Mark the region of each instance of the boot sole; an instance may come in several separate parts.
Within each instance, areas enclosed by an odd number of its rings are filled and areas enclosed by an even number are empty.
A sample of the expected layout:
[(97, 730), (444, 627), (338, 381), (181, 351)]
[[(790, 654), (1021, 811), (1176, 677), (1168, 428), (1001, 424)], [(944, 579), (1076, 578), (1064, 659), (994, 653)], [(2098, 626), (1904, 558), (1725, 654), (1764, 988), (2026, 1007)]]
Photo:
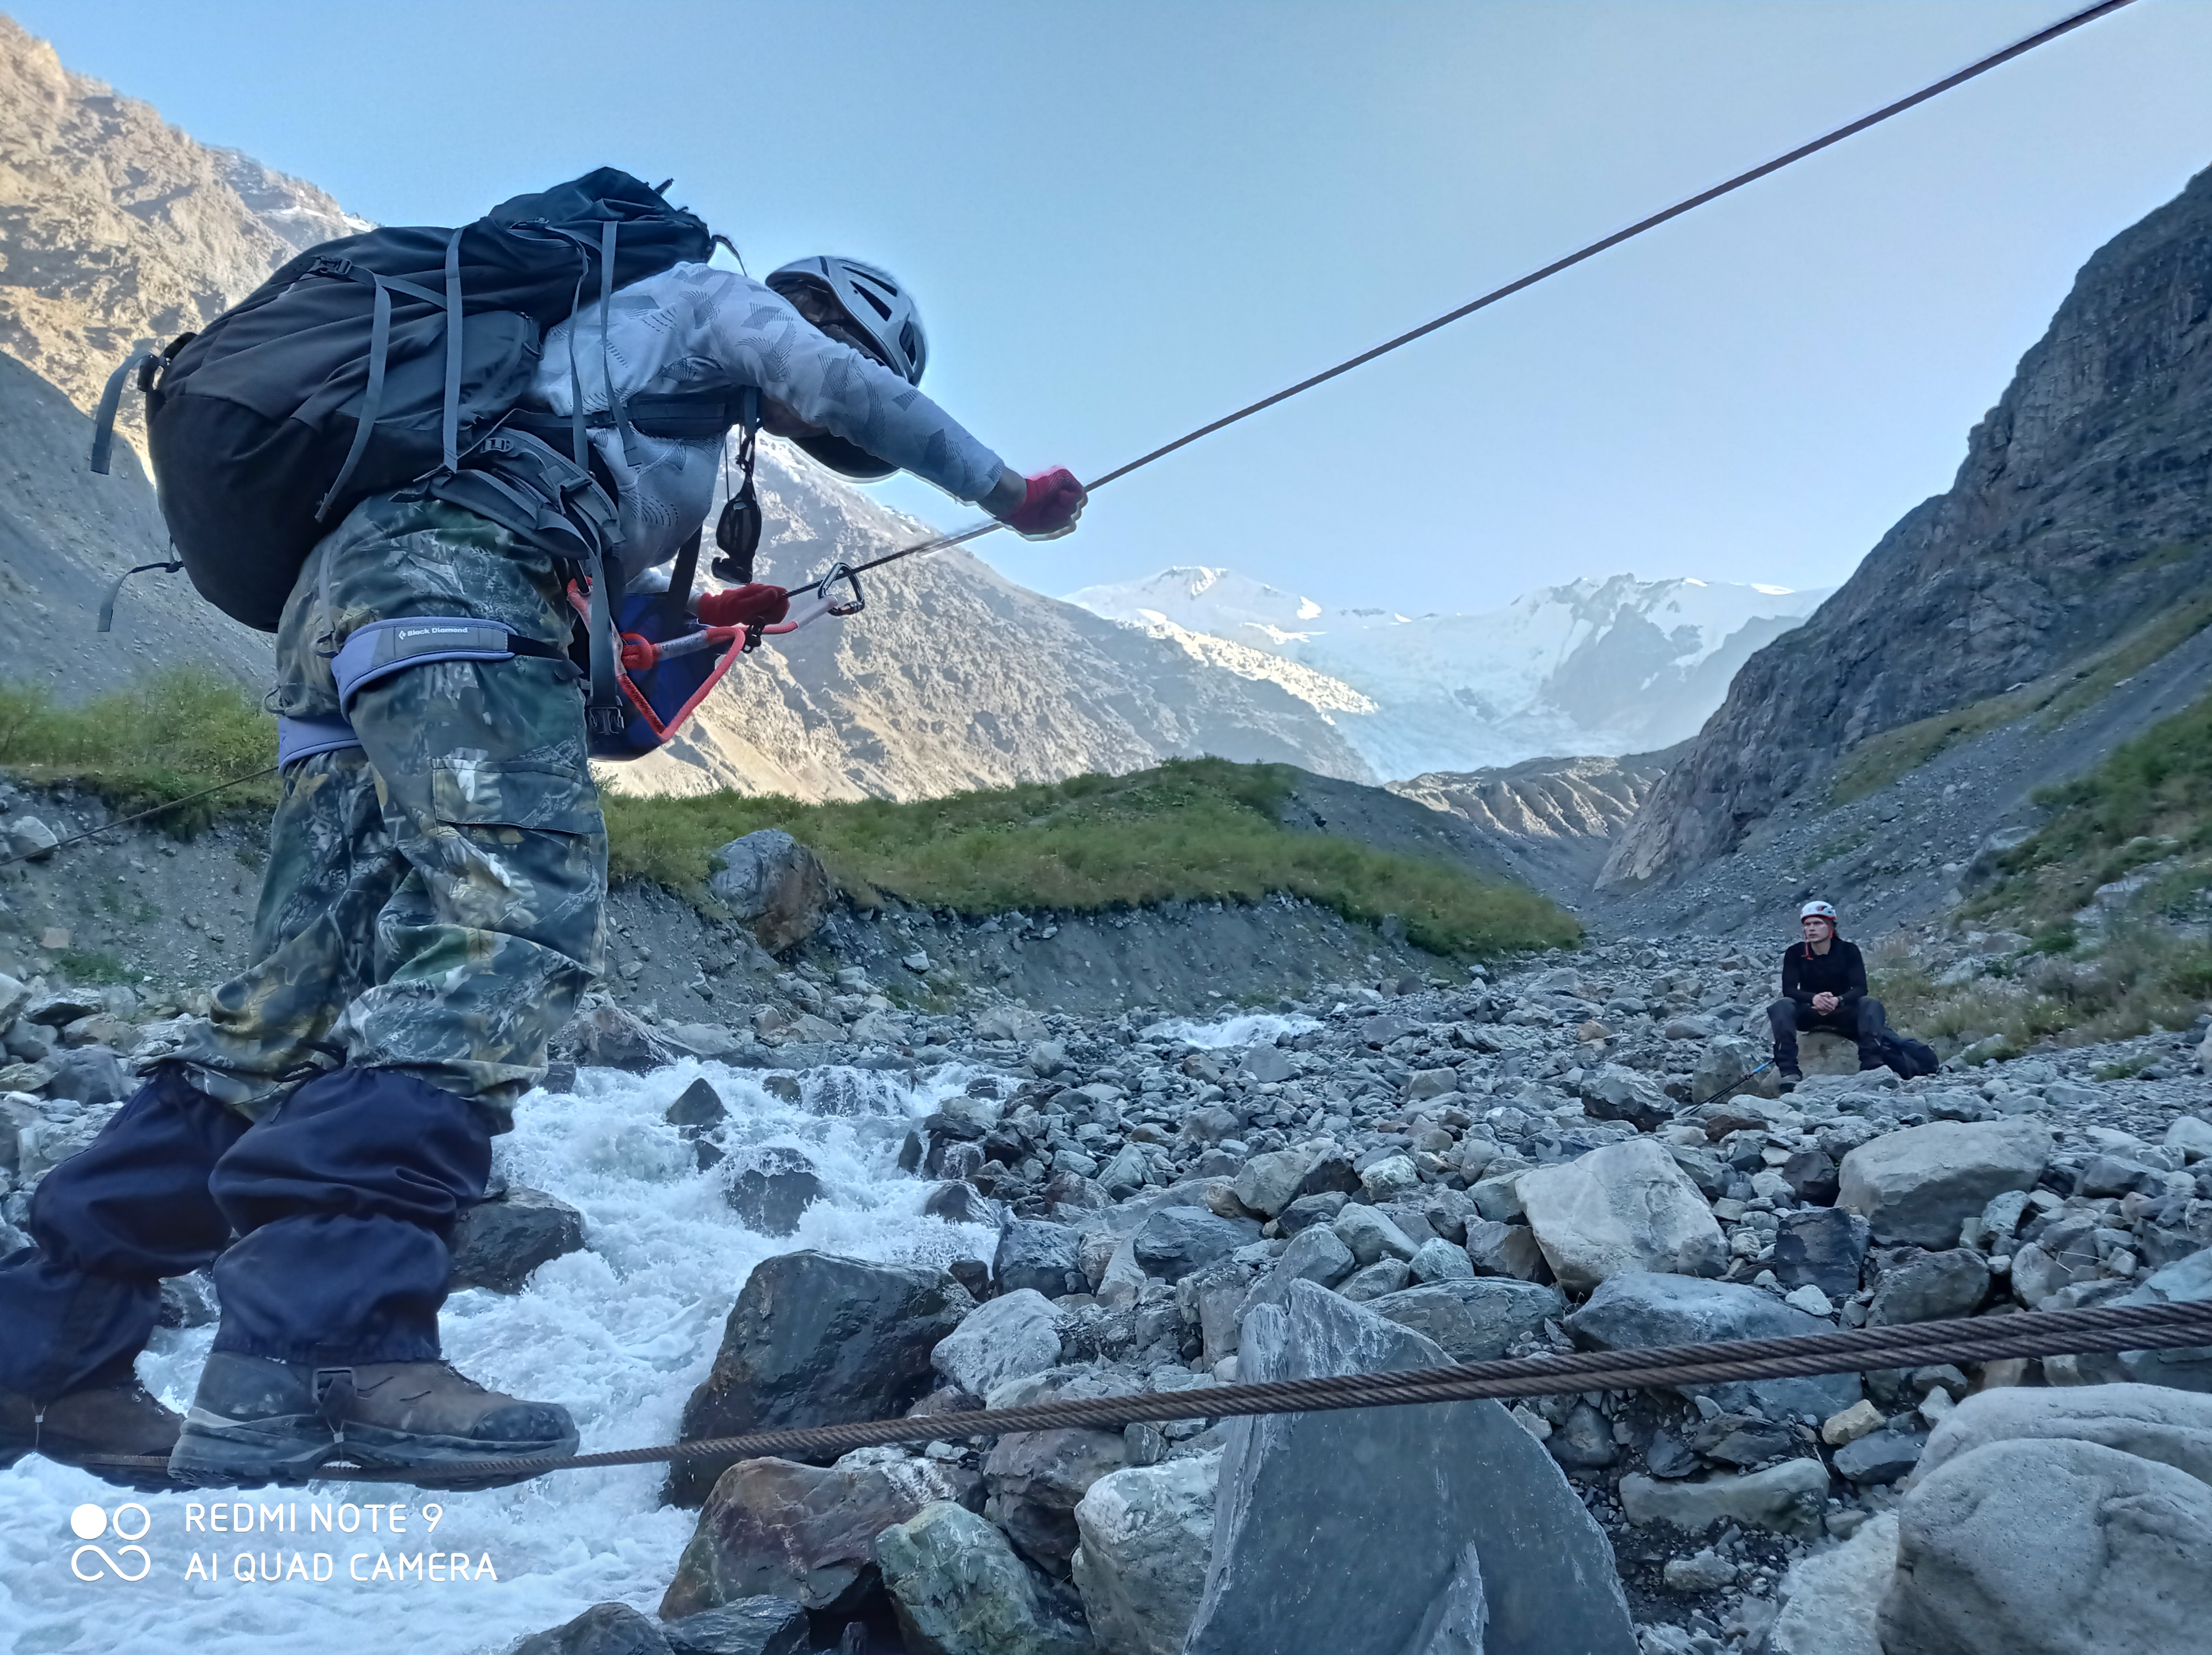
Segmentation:
[(543, 1473), (524, 1467), (511, 1474), (491, 1473), (439, 1476), (441, 1467), (504, 1458), (538, 1459), (568, 1457), (576, 1453), (580, 1438), (573, 1430), (556, 1441), (490, 1441), (405, 1433), (352, 1422), (337, 1451), (368, 1468), (409, 1472), (417, 1488), (459, 1492), (510, 1486)]
[(172, 1482), (205, 1487), (257, 1488), (273, 1484), (297, 1484), (311, 1481), (316, 1469), (339, 1452), (339, 1445), (317, 1415), (278, 1416), (250, 1424), (211, 1418), (203, 1424), (196, 1411), (183, 1427), (168, 1463)]

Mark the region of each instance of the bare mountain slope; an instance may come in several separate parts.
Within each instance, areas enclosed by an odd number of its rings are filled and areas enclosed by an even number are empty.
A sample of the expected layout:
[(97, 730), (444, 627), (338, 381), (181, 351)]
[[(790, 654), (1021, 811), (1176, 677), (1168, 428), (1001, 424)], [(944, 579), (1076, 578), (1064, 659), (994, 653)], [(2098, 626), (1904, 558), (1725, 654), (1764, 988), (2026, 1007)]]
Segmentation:
[(1618, 831), (1633, 815), (1682, 751), (1678, 748), (1620, 758), (1600, 756), (1531, 759), (1514, 765), (1467, 772), (1431, 773), (1387, 784), (1389, 791), (1458, 818), (1487, 843), (1514, 876), (1571, 907), (1583, 904)]
[(1974, 430), (1953, 489), (1911, 511), (1805, 625), (1753, 654), (1734, 680), (1725, 702), (1626, 831), (1602, 876), (1613, 888), (1690, 878), (1740, 844), (1786, 800), (1808, 800), (1847, 754), (1883, 734), (2085, 666), (2089, 655), (2156, 618), (2172, 622), (2176, 643), (2212, 582), (2212, 171), (2094, 254), (1997, 405)]

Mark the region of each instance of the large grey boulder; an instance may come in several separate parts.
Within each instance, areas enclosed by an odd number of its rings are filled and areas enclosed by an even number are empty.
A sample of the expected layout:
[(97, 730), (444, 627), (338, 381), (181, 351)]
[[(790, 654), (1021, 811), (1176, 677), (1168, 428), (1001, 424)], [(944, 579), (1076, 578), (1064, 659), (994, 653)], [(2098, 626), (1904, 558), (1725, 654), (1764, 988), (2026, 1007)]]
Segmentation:
[[(950, 1275), (934, 1269), (871, 1263), (805, 1250), (764, 1259), (749, 1275), (730, 1314), (714, 1367), (686, 1403), (679, 1437), (690, 1439), (879, 1419), (901, 1413), (931, 1387), (931, 1354), (973, 1307), (973, 1300)], [(720, 1466), (681, 1461), (672, 1469), (667, 1498), (677, 1506), (696, 1506), (706, 1497)]]
[(672, 1621), (749, 1598), (768, 1596), (790, 1599), (811, 1612), (848, 1618), (877, 1600), (881, 1584), (874, 1543), (881, 1533), (938, 1500), (972, 1501), (978, 1482), (974, 1474), (927, 1460), (886, 1459), (880, 1463), (815, 1467), (776, 1458), (761, 1458), (732, 1464), (716, 1481), (659, 1609), (662, 1619)]
[(763, 1236), (780, 1238), (795, 1233), (806, 1208), (823, 1198), (827, 1190), (809, 1157), (797, 1148), (771, 1146), (750, 1153), (732, 1176), (725, 1193), (728, 1204), (749, 1228)]
[(1583, 1079), (1579, 1092), (1586, 1113), (1595, 1119), (1626, 1121), (1643, 1131), (1655, 1131), (1673, 1118), (1674, 1106), (1657, 1083), (1646, 1075), (1618, 1064), (1603, 1064)]
[(1149, 1215), (1133, 1238), (1133, 1258), (1149, 1276), (1172, 1284), (1259, 1238), (1260, 1224), (1251, 1220), (1224, 1218), (1200, 1206), (1163, 1206)]
[(2062, 1389), (1999, 1388), (1975, 1394), (1954, 1409), (1931, 1433), (1921, 1463), (1924, 1477), (1954, 1458), (1992, 1443), (2021, 1439), (2072, 1439), (2089, 1442), (2171, 1466), (2212, 1485), (2212, 1397), (2149, 1384), (2124, 1383)]
[(1971, 1316), (1988, 1294), (1991, 1275), (1984, 1256), (1970, 1249), (1954, 1248), (1939, 1251), (1921, 1253), (1893, 1265), (1883, 1274), (1868, 1309), (1869, 1324), (1888, 1325)]
[(627, 1604), (611, 1602), (598, 1604), (563, 1625), (526, 1638), (513, 1648), (512, 1655), (672, 1655), (672, 1644), (655, 1622)]
[(770, 953), (781, 952), (811, 935), (827, 916), (833, 898), (828, 877), (813, 854), (783, 831), (766, 828), (724, 844), (714, 855), (722, 867), (708, 879), (708, 891)]
[(957, 1504), (941, 1500), (881, 1532), (875, 1553), (908, 1651), (913, 1655), (1086, 1655), (1096, 1647), (1087, 1630), (1039, 1586), (996, 1527)]
[(2079, 1439), (2010, 1439), (1970, 1448), (1919, 1476), (1899, 1507), (1899, 1564), (1880, 1621), (1884, 1655), (2191, 1655), (2203, 1649), (2212, 1621), (2212, 1487), (2172, 1466)]
[(1979, 1215), (1990, 1199), (2007, 1191), (2033, 1189), (2050, 1158), (2054, 1142), (2050, 1131), (2033, 1122), (2016, 1118), (1983, 1122), (1941, 1121), (1885, 1135), (1850, 1150), (1838, 1169), (1838, 1205), (1868, 1219), (1875, 1244), (1947, 1248), (1957, 1246), (1963, 1220)]
[[(1564, 1323), (1578, 1344), (1587, 1349), (1626, 1350), (1725, 1341), (1794, 1336), (1833, 1331), (1830, 1324), (1748, 1285), (1707, 1281), (1682, 1275), (1652, 1274), (1617, 1276), (1606, 1282)], [(1728, 1412), (1755, 1408), (1770, 1420), (1794, 1419), (1808, 1414), (1824, 1421), (1862, 1399), (1862, 1386), (1856, 1374), (1733, 1382), (1697, 1389)]]
[(1001, 1292), (1030, 1289), (1051, 1299), (1089, 1290), (1090, 1284), (1079, 1261), (1081, 1233), (1071, 1226), (1039, 1220), (1015, 1220), (1003, 1229), (994, 1260), (993, 1273)]
[(1782, 1607), (1768, 1634), (1767, 1655), (1882, 1655), (1878, 1623), (1879, 1610), (1892, 1583), (1897, 1552), (1898, 1520), (1894, 1513), (1884, 1512), (1866, 1522), (1843, 1546), (1803, 1558), (1789, 1567), (1777, 1594)]
[(545, 1192), (511, 1184), (499, 1196), (477, 1204), (464, 1214), (455, 1227), (450, 1279), (454, 1288), (479, 1287), (506, 1293), (520, 1293), (530, 1274), (550, 1260), (582, 1249), (586, 1243), (583, 1216), (577, 1209)]
[(1531, 1228), (1559, 1283), (1572, 1292), (1586, 1291), (1622, 1273), (1658, 1271), (1694, 1275), (1718, 1275), (1729, 1256), (1719, 1227), (1695, 1184), (1656, 1139), (1640, 1137), (1600, 1147), (1562, 1165), (1536, 1168), (1519, 1174), (1516, 1189)]
[[(1470, 1617), (1486, 1596), (1486, 1655), (1634, 1655), (1637, 1646), (1609, 1544), (1548, 1454), (1495, 1402), (1273, 1415), (1228, 1424), (1208, 1575), (1186, 1655), (1316, 1655), (1466, 1647)], [(1255, 1381), (1441, 1366), (1447, 1359), (1436, 1344), (1308, 1282), (1297, 1282), (1283, 1305), (1255, 1307), (1245, 1323), (1238, 1377)]]
[(124, 1102), (136, 1091), (136, 1080), (125, 1066), (118, 1054), (108, 1047), (96, 1044), (77, 1048), (54, 1059), (52, 1074), (45, 1089), (49, 1097), (72, 1098), (88, 1106)]
[(1007, 1381), (1044, 1372), (1059, 1362), (1062, 1351), (1062, 1315), (1034, 1289), (1020, 1288), (992, 1299), (975, 1310), (935, 1346), (929, 1360), (937, 1372), (962, 1390), (979, 1397)]
[[(2086, 1380), (2136, 1381), (2200, 1393), (2212, 1393), (2212, 1347), (2198, 1346), (2081, 1357), (2075, 1371)], [(2196, 1253), (2155, 1271), (2139, 1287), (2112, 1302), (2122, 1305), (2177, 1303), (2203, 1304), (2212, 1300), (2212, 1249)]]
[(1092, 1484), (1074, 1509), (1081, 1542), (1072, 1561), (1072, 1572), (1097, 1646), (1106, 1655), (1180, 1655), (1203, 1591), (1214, 1522), (1216, 1491), (1221, 1457), (1218, 1452), (1114, 1471)]
[(1617, 1491), (1628, 1521), (1639, 1526), (1662, 1522), (1694, 1534), (1722, 1521), (1744, 1524), (1780, 1533), (1808, 1536), (1819, 1532), (1829, 1483), (1828, 1471), (1819, 1459), (1800, 1457), (1744, 1475), (1718, 1474), (1698, 1482), (1662, 1481), (1635, 1473), (1622, 1476)]
[(1828, 1207), (1785, 1214), (1781, 1218), (1771, 1267), (1784, 1288), (1816, 1286), (1831, 1299), (1844, 1299), (1857, 1291), (1871, 1230), (1864, 1217), (1840, 1208)]
[(1302, 1183), (1316, 1159), (1315, 1152), (1301, 1147), (1266, 1153), (1250, 1158), (1237, 1173), (1231, 1188), (1238, 1202), (1249, 1210), (1272, 1218), (1301, 1192)]
[(1540, 1330), (1545, 1320), (1563, 1317), (1566, 1303), (1556, 1288), (1515, 1280), (1492, 1277), (1437, 1282), (1385, 1294), (1368, 1301), (1366, 1308), (1434, 1342), (1452, 1360), (1466, 1362), (1498, 1359), (1516, 1339)]

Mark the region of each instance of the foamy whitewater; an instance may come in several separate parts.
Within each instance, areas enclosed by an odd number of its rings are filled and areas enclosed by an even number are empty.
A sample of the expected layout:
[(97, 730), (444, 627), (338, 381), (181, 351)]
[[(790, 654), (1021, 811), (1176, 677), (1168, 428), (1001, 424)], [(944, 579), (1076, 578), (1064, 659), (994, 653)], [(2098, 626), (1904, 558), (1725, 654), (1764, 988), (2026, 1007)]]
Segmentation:
[[(799, 1074), (800, 1102), (789, 1104), (765, 1090), (766, 1073), (689, 1062), (643, 1077), (586, 1070), (573, 1094), (533, 1094), (498, 1147), (498, 1167), (512, 1183), (550, 1191), (586, 1214), (586, 1249), (542, 1266), (519, 1297), (464, 1291), (447, 1302), (443, 1323), (447, 1355), (466, 1373), (512, 1395), (561, 1401), (575, 1413), (586, 1452), (673, 1440), (684, 1400), (708, 1371), (737, 1292), (757, 1262), (774, 1253), (813, 1249), (871, 1260), (936, 1263), (990, 1256), (996, 1232), (922, 1216), (930, 1183), (897, 1172), (895, 1156), (910, 1123), (961, 1091), (978, 1071), (951, 1064), (920, 1080), (840, 1068)], [(515, 1488), (435, 1495), (400, 1485), (333, 1483), (193, 1498), (299, 1507), (296, 1533), (188, 1534), (184, 1494), (137, 1495), (35, 1457), (0, 1475), (0, 1651), (232, 1655), (332, 1651), (441, 1655), (495, 1651), (611, 1599), (653, 1613), (696, 1524), (696, 1513), (659, 1506), (660, 1466), (560, 1473)], [(774, 1145), (804, 1148), (830, 1190), (790, 1238), (768, 1238), (748, 1231), (725, 1202), (724, 1188), (752, 1152)], [(134, 1500), (150, 1514), (143, 1579), (121, 1580), (70, 1531), (71, 1512), (88, 1502), (111, 1513)], [(704, 1174), (664, 1110), (700, 1076), (714, 1085), (732, 1117), (717, 1134), (731, 1159)], [(213, 1335), (162, 1331), (138, 1366), (146, 1384), (174, 1409), (185, 1407)], [(356, 1533), (310, 1532), (310, 1507), (370, 1500), (400, 1502), (412, 1512), (404, 1535), (374, 1532), (361, 1512)], [(472, 1577), (487, 1555), (497, 1579), (374, 1579), (380, 1550), (390, 1560), (432, 1552), (464, 1555)], [(238, 1580), (237, 1554), (288, 1561), (327, 1553), (331, 1579)], [(142, 1519), (124, 1512), (122, 1531), (97, 1542), (130, 1574), (142, 1566), (120, 1549)], [(214, 1552), (220, 1579), (186, 1579), (191, 1555)], [(434, 1502), (444, 1513), (430, 1536), (421, 1508)]]

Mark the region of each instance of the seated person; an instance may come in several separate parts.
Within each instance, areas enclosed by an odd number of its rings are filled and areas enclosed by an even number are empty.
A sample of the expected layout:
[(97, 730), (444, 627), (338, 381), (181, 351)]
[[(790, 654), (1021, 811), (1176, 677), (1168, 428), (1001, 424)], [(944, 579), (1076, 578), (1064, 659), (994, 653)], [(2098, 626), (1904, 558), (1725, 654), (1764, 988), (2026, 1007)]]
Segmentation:
[(1886, 1066), (1881, 1044), (1888, 1033), (1882, 1004), (1869, 995), (1862, 951), (1837, 934), (1837, 910), (1825, 901), (1807, 902), (1799, 915), (1803, 940), (1786, 949), (1782, 963), (1781, 996), (1767, 1008), (1773, 1033), (1774, 1060), (1785, 1091), (1802, 1080), (1797, 1040), (1800, 1032), (1817, 1031), (1840, 1035), (1856, 1042), (1861, 1072)]

